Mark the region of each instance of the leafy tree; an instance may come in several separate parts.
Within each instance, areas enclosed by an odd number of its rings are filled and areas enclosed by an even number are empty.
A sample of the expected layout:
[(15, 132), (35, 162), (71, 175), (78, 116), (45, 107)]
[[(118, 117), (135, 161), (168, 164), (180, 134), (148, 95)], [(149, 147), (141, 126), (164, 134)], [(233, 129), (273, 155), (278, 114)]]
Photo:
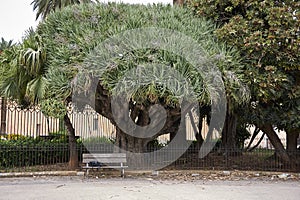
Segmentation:
[(13, 45), (13, 41), (12, 40), (8, 41), (7, 41), (3, 38), (1, 38), (0, 45), (0, 54), (6, 49), (11, 47)]
[(245, 64), (249, 66), (244, 72), (247, 78), (252, 93), (252, 97), (250, 105), (244, 109), (249, 111), (247, 117), (248, 123), (253, 123), (259, 127), (265, 132), (280, 155), (286, 161), (290, 161), (284, 150), (283, 146), (275, 132), (273, 127), (284, 129), (288, 134), (288, 138), (293, 134), (293, 142), (299, 133), (299, 114), (299, 64), (300, 58), (299, 51), (300, 15), (299, 11), (300, 5), (298, 1), (291, 0), (283, 1), (261, 0), (257, 1), (247, 0), (206, 1), (200, 0), (188, 0), (189, 7), (198, 15), (210, 18), (217, 22), (220, 26), (215, 32), (219, 39), (225, 42), (229, 45), (236, 47), (240, 50)]
[(37, 11), (36, 18), (37, 19), (41, 16), (42, 19), (45, 19), (50, 13), (63, 8), (67, 6), (77, 4), (91, 2), (91, 0), (33, 0), (31, 4), (32, 6), (33, 4), (33, 10), (36, 11)]
[(46, 70), (45, 66), (46, 56), (45, 52), (43, 50), (43, 46), (38, 35), (36, 35), (32, 29), (28, 30), (26, 37), (21, 45), (16, 45), (12, 48), (5, 50), (1, 56), (1, 72), (2, 70), (1, 79), (1, 83), (0, 85), (2, 93), (7, 97), (13, 99), (18, 100), (20, 104), (26, 107), (35, 104), (40, 103), (37, 101), (41, 100), (44, 95), (45, 89), (45, 80), (42, 75), (45, 74)]
[[(24, 38), (21, 44), (16, 45), (12, 48), (5, 50), (0, 57), (1, 61), (1, 74), (0, 83), (1, 95), (17, 101), (23, 108), (35, 105), (41, 105), (42, 109), (45, 114), (53, 114), (50, 116), (58, 117), (64, 119), (69, 135), (70, 157), (69, 168), (78, 168), (78, 158), (76, 146), (75, 131), (67, 114), (65, 106), (61, 109), (60, 101), (53, 99), (50, 100), (46, 94), (47, 86), (47, 80), (46, 73), (48, 69), (46, 53), (43, 42), (40, 36), (33, 31), (33, 29), (29, 29)], [(58, 10), (70, 5), (88, 2), (92, 2), (87, 0), (73, 1), (62, 1), (34, 0), (32, 3), (35, 11), (37, 9), (37, 19), (40, 15), (44, 20), (50, 12)], [(1, 48), (6, 44), (2, 38)], [(49, 104), (51, 104), (51, 109), (49, 109)], [(53, 109), (56, 110), (54, 115)]]
[(0, 68), (1, 73), (0, 80), (0, 87), (1, 95), (12, 100), (17, 101), (24, 109), (31, 106), (40, 105), (41, 108), (44, 114), (64, 120), (66, 127), (68, 131), (69, 139), (70, 155), (69, 168), (78, 168), (78, 154), (76, 144), (75, 131), (69, 118), (66, 112), (66, 107), (61, 105), (61, 101), (57, 101), (56, 99), (49, 99), (46, 92), (48, 83), (47, 76), (46, 76), (48, 69), (46, 53), (41, 37), (32, 30), (34, 29), (29, 29), (26, 34), (22, 43), (14, 46), (11, 48), (4, 50), (0, 58), (1, 63)]
[[(48, 95), (43, 97), (44, 99), (42, 103), (41, 102), (42, 109), (45, 114), (63, 119), (65, 124), (68, 131), (69, 139), (70, 153), (70, 157), (69, 168), (76, 168), (79, 164), (78, 159), (78, 155), (76, 144), (75, 130), (72, 124), (70, 119), (65, 111), (67, 110), (64, 105), (62, 105), (60, 100), (48, 98), (52, 95)], [(54, 12), (75, 4), (87, 3), (91, 3), (91, 0), (33, 0), (32, 4), (33, 6), (33, 10), (37, 11), (36, 18), (37, 20), (41, 16), (44, 21), (48, 15), (52, 12)], [(65, 100), (63, 104), (68, 104), (68, 101)]]
[[(215, 64), (221, 72), (227, 92), (227, 98), (231, 100), (229, 109), (247, 100), (247, 92), (240, 81), (239, 76), (243, 76), (240, 72), (241, 65), (239, 59), (239, 54), (233, 49), (229, 49), (223, 44), (216, 41), (212, 34), (215, 28), (213, 24), (205, 20), (193, 17), (193, 13), (184, 8), (157, 5), (149, 7), (138, 5), (120, 5), (116, 4), (102, 5), (103, 4), (93, 5), (84, 4), (67, 8), (49, 15), (45, 21), (39, 25), (37, 32), (43, 39), (47, 54), (49, 69), (47, 73), (48, 87), (47, 94), (49, 98), (59, 100), (63, 102), (70, 100), (72, 90), (71, 86), (72, 80), (78, 72), (78, 67), (83, 66), (84, 61), (92, 49), (102, 43), (106, 38), (131, 29), (146, 27), (155, 27), (166, 28), (184, 33), (197, 41), (204, 49), (210, 63)], [(126, 53), (120, 57), (109, 60), (108, 66), (114, 66), (107, 69), (107, 64), (99, 70), (106, 70), (97, 84), (95, 104), (90, 103), (86, 97), (84, 103), (89, 104), (100, 114), (108, 118), (112, 123), (116, 124), (111, 108), (111, 102), (112, 94), (119, 91), (114, 90), (118, 82), (127, 72), (136, 67), (141, 63), (164, 63), (170, 66), (189, 79), (197, 95), (197, 99), (201, 107), (211, 105), (211, 99), (200, 72), (194, 69), (185, 59), (166, 51), (158, 49), (142, 49)], [(176, 132), (181, 118), (181, 112), (187, 113), (189, 111), (181, 110), (178, 98), (168, 89), (159, 84), (150, 84), (140, 88), (130, 97), (129, 108), (130, 117), (137, 125), (144, 126), (149, 124), (149, 110), (151, 106), (158, 103), (163, 106), (167, 113), (166, 123), (156, 135), (144, 139), (130, 136), (125, 133), (118, 127), (116, 144), (127, 151), (144, 152), (148, 143), (160, 135)], [(155, 80), (160, 80), (163, 75), (164, 71), (151, 74)], [(94, 80), (86, 76), (87, 84)], [(85, 85), (84, 91), (88, 91), (90, 84)], [(131, 82), (124, 82), (125, 86), (130, 86)], [(90, 59), (97, 60), (97, 56)]]
[[(2, 97), (1, 100), (1, 129), (0, 134), (5, 134), (6, 132), (6, 121), (7, 101), (5, 97)], [(0, 56), (2, 52), (6, 49), (11, 48), (12, 44), (13, 46), (13, 42), (12, 40), (8, 41), (7, 41), (3, 38), (1, 38), (0, 47)]]

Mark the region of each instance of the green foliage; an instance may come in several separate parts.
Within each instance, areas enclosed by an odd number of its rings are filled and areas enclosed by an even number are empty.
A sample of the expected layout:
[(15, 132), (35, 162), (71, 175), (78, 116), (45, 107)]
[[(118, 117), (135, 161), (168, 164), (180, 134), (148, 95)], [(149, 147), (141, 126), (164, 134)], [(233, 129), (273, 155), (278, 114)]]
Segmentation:
[(67, 111), (67, 109), (65, 103), (61, 100), (53, 99), (49, 98), (42, 101), (40, 105), (41, 105), (41, 110), (44, 114), (48, 116), (57, 118), (62, 119), (66, 115)]
[(263, 0), (256, 1), (248, 0), (233, 0), (219, 1), (189, 0), (188, 3), (190, 8), (198, 15), (210, 18), (219, 23), (219, 27), (215, 32), (218, 38), (226, 43), (239, 49), (243, 58), (243, 61), (247, 67), (243, 72), (252, 92), (252, 102), (246, 110), (250, 111), (249, 122), (260, 123), (270, 123), (283, 128), (300, 127), (299, 118), (297, 113), (299, 113), (299, 87), (300, 45), (300, 36), (299, 32), (300, 22), (300, 2), (292, 0), (283, 1)]
[(8, 136), (9, 140), (0, 140), (0, 168), (16, 167), (25, 166), (45, 164), (60, 162), (68, 162), (68, 143), (64, 142), (57, 142), (44, 140), (40, 138), (35, 138), (18, 135), (14, 134)]
[(2, 72), (0, 76), (0, 90), (2, 95), (8, 98), (18, 101), (18, 103), (24, 106), (29, 106), (37, 103), (43, 98), (46, 88), (46, 81), (43, 76), (46, 71), (46, 52), (45, 54), (43, 43), (41, 39), (33, 30), (34, 29), (29, 29), (27, 32), (22, 44), (17, 44), (8, 49), (4, 50), (0, 56), (0, 71)]
[(159, 142), (159, 140), (157, 139), (155, 139), (151, 141), (147, 144), (147, 147), (148, 151), (152, 152), (160, 149), (166, 146), (166, 144), (164, 143)]
[[(9, 134), (4, 137), (0, 138), (0, 169), (2, 168), (6, 169), (15, 167), (41, 165), (46, 165), (51, 164), (69, 162), (69, 145), (67, 136), (65, 131), (57, 131), (59, 132), (49, 133), (48, 138), (43, 137), (39, 137), (35, 138), (21, 135), (17, 134)], [(78, 151), (82, 150), (82, 142), (78, 139), (77, 141)], [(79, 153), (80, 157), (82, 155)]]
[[(56, 98), (57, 92), (60, 99), (66, 99), (70, 95), (71, 87), (71, 81), (75, 76), (78, 69), (82, 68), (83, 62), (87, 56), (95, 47), (103, 42), (107, 38), (132, 29), (146, 27), (154, 27), (165, 28), (181, 32), (192, 38), (202, 46), (206, 54), (209, 61), (217, 66), (221, 71), (229, 91), (228, 94), (233, 96), (233, 102), (240, 103), (244, 102), (248, 98), (246, 89), (239, 90), (244, 87), (242, 82), (238, 81), (243, 74), (239, 72), (241, 68), (239, 53), (233, 49), (229, 49), (223, 44), (218, 42), (212, 35), (215, 27), (212, 23), (206, 20), (195, 18), (190, 10), (177, 7), (164, 6), (160, 5), (151, 6), (116, 4), (84, 4), (65, 8), (61, 11), (50, 14), (45, 21), (38, 26), (37, 32), (42, 38), (46, 48), (49, 67), (47, 74), (48, 86), (48, 92), (52, 94), (51, 98)], [(124, 74), (140, 64), (149, 63), (161, 63), (176, 69), (190, 81), (197, 95), (198, 100), (204, 103), (210, 103), (207, 85), (203, 84), (203, 77), (183, 58), (178, 55), (173, 55), (172, 53), (157, 49), (142, 49), (131, 52), (126, 52), (120, 57), (113, 58), (107, 66), (103, 66), (107, 71), (100, 79), (102, 86), (111, 93), (113, 89)], [(161, 101), (168, 106), (175, 107), (178, 103), (178, 97), (172, 92), (158, 84), (154, 85), (150, 84), (140, 88), (132, 97), (134, 101), (144, 104), (149, 104)], [(80, 88), (80, 92), (84, 93), (88, 90), (91, 82), (88, 77), (80, 77), (85, 80), (86, 88)], [(162, 70), (159, 74), (153, 73), (154, 78), (158, 83), (160, 78), (164, 73)], [(133, 83), (127, 82), (128, 87)], [(60, 84), (56, 84), (58, 79)], [(183, 90), (179, 86), (178, 90)]]
[(250, 138), (251, 135), (247, 129), (247, 124), (243, 124), (239, 123), (237, 127), (236, 142), (236, 144), (238, 148), (243, 149), (244, 147), (245, 140)]
[(97, 137), (90, 137), (83, 140), (82, 141), (85, 145), (94, 144), (112, 144), (114, 143), (114, 139), (109, 138), (104, 136), (99, 136)]
[(68, 142), (67, 134), (66, 130), (60, 130), (62, 131), (54, 132), (49, 133), (49, 137), (51, 138), (51, 142), (66, 143)]
[(0, 47), (0, 55), (1, 53), (1, 52), (5, 50), (6, 49), (10, 48), (13, 44), (13, 41), (12, 40), (8, 41), (7, 41), (2, 37), (1, 36)]
[(33, 10), (37, 12), (36, 17), (37, 20), (40, 16), (44, 19), (46, 18), (49, 13), (63, 8), (70, 5), (82, 3), (91, 2), (91, 0), (33, 0), (31, 4), (33, 5)]
[(105, 153), (109, 152), (113, 153), (114, 151), (115, 145), (114, 147), (115, 140), (114, 138), (110, 138), (103, 136), (98, 136), (94, 137), (91, 137), (83, 139), (79, 139), (83, 146), (84, 147), (82, 151), (84, 152), (88, 152), (101, 153)]
[(23, 135), (15, 134), (6, 134), (8, 135), (3, 135), (1, 139), (6, 140), (22, 140), (20, 141), (24, 140), (28, 139), (26, 138), (29, 138)]
[(42, 74), (44, 71), (43, 66), (46, 60), (46, 53), (43, 49), (43, 43), (39, 35), (35, 34), (33, 30), (34, 29), (29, 29), (27, 36), (23, 42), (22, 45), (23, 48), (21, 49), (19, 59), (19, 64), (25, 67), (29, 74), (33, 76)]

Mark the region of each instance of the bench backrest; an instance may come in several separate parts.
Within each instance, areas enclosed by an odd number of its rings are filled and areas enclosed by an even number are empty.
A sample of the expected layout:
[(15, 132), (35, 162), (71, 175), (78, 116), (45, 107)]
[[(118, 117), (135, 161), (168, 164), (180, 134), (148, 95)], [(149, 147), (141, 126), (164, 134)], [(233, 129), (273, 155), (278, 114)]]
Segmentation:
[(126, 163), (126, 154), (124, 153), (112, 153), (106, 154), (100, 153), (102, 154), (97, 154), (93, 153), (95, 154), (83, 154), (83, 163), (88, 163), (93, 161), (97, 161), (105, 164), (117, 163)]

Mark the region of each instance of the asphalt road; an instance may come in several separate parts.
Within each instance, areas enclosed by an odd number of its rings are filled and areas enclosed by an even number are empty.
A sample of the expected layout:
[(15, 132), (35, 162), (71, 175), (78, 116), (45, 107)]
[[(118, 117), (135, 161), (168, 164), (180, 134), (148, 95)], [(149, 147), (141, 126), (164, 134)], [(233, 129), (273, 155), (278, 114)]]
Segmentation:
[(281, 181), (277, 182), (273, 181), (269, 182), (256, 180), (254, 181), (209, 181), (199, 180), (191, 182), (169, 181), (171, 180), (161, 181), (143, 178), (135, 179), (131, 178), (105, 179), (85, 179), (82, 177), (34, 177), (30, 178), (0, 178), (0, 200), (82, 200), (107, 200), (111, 199), (116, 200), (142, 200), (146, 199), (159, 200), (197, 200), (214, 200), (218, 199), (223, 200), (258, 200), (256, 199), (265, 200), (300, 200), (300, 181)]

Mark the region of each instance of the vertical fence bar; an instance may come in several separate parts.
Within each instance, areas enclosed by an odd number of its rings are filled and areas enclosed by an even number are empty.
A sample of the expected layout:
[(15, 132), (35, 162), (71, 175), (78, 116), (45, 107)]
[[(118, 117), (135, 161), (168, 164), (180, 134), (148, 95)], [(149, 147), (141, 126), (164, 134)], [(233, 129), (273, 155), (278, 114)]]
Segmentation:
[[(39, 136), (46, 136), (40, 139), (47, 145), (45, 147), (40, 144), (29, 146), (24, 145), (16, 146), (8, 146), (0, 145), (0, 170), (18, 170), (16, 171), (27, 170), (32, 166), (49, 165), (53, 165), (61, 163), (67, 164), (69, 156), (67, 141), (52, 143), (48, 137), (50, 132), (57, 132), (62, 130), (60, 120), (49, 117), (48, 120), (44, 114), (36, 107), (22, 110), (13, 102), (8, 102), (7, 108), (0, 108), (7, 110), (6, 125), (6, 134), (18, 134), (20, 137), (27, 136), (35, 138)], [(240, 155), (224, 155), (217, 151), (212, 151), (209, 155), (204, 158), (198, 158), (196, 149), (188, 149), (186, 153), (179, 159), (170, 166), (176, 169), (226, 169), (267, 170), (292, 170), (291, 164), (285, 164), (279, 159), (268, 140), (265, 144), (267, 148), (263, 148), (257, 149), (252, 152), (244, 152)], [(83, 139), (95, 137), (115, 138), (116, 130), (114, 125), (106, 118), (97, 114), (92, 108), (88, 107), (79, 113), (71, 107), (68, 112), (72, 123), (76, 131), (76, 135)], [(190, 120), (187, 116), (186, 121), (186, 139), (194, 140), (194, 132)], [(101, 152), (110, 151), (109, 146), (93, 146), (97, 151)], [(84, 150), (82, 145), (77, 147), (80, 155)], [(294, 155), (299, 159), (299, 153)], [(176, 148), (174, 151), (180, 150)]]

